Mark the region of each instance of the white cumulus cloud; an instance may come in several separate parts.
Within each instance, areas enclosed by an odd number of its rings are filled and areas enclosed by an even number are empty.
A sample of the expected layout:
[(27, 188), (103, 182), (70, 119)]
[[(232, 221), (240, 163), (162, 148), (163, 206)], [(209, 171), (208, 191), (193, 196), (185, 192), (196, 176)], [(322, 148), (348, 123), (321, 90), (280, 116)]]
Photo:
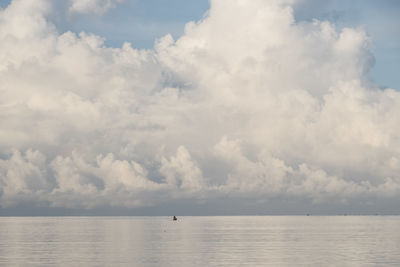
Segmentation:
[[(154, 49), (140, 51), (127, 42), (120, 48), (107, 48), (102, 37), (87, 33), (59, 32), (47, 16), (53, 10), (47, 1), (15, 0), (0, 13), (0, 208), (19, 207), (27, 203), (50, 208), (149, 207), (180, 199), (194, 203), (214, 202), (221, 198), (243, 198), (247, 201), (290, 200), (305, 199), (314, 204), (365, 202), (385, 200), (394, 202), (400, 195), (400, 93), (392, 88), (381, 90), (366, 77), (374, 62), (370, 49), (371, 39), (363, 30), (349, 28), (339, 29), (327, 21), (295, 21), (290, 1), (212, 0), (209, 15), (199, 22), (188, 22), (183, 36), (175, 41), (169, 34), (156, 42)], [(80, 1), (71, 1), (71, 11), (102, 13), (120, 1)]]

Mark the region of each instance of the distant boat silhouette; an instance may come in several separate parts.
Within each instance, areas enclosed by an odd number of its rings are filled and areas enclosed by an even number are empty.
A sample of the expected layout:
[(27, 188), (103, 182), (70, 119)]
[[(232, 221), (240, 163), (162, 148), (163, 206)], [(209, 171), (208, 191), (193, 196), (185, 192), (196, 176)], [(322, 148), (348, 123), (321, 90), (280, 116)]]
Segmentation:
[(177, 221), (177, 217), (175, 216), (173, 216), (173, 221)]

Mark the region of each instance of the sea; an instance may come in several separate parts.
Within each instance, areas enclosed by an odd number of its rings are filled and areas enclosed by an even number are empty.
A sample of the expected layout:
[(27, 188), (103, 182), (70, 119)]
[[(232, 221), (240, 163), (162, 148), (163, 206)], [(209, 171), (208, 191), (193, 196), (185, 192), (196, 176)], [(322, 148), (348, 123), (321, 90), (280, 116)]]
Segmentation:
[(172, 217), (0, 217), (0, 266), (181, 266), (400, 266), (400, 216), (240, 216), (224, 217), (216, 216), (206, 217), (196, 216), (192, 217), (178, 216), (178, 221), (173, 221)]

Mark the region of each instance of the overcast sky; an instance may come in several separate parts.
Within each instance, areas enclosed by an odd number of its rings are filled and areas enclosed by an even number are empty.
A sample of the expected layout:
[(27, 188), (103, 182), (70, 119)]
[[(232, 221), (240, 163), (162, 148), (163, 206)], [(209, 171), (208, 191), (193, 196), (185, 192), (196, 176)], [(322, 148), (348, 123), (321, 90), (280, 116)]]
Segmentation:
[(400, 79), (397, 74), (400, 64), (399, 2), (390, 0), (325, 1), (307, 0), (215, 0), (209, 1), (125, 0), (14, 0), (1, 2), (0, 19), (0, 215), (81, 214), (199, 214), (285, 214), (400, 213)]

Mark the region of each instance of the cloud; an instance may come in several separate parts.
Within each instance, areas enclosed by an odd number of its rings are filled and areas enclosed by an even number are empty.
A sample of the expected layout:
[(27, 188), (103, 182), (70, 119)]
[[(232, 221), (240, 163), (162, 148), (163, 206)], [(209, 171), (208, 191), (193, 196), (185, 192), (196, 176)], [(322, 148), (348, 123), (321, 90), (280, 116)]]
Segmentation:
[[(187, 23), (184, 36), (175, 41), (169, 34), (158, 40), (153, 50), (139, 50), (126, 43), (120, 48), (107, 48), (102, 37), (87, 33), (59, 33), (47, 16), (53, 11), (47, 1), (15, 0), (0, 13), (0, 207), (11, 208), (31, 204), (46, 208), (153, 207), (181, 199), (193, 204), (218, 202), (222, 198), (241, 199), (250, 202), (263, 202), (273, 199), (288, 201), (306, 200), (317, 205), (336, 203), (342, 205), (383, 199), (394, 202), (400, 193), (400, 155), (399, 132), (400, 93), (393, 89), (381, 90), (365, 76), (375, 63), (369, 47), (371, 40), (363, 30), (347, 28), (340, 30), (327, 21), (294, 21), (291, 3), (287, 1), (212, 0), (209, 15), (201, 21)], [(80, 12), (98, 7), (109, 7), (117, 2), (76, 1), (70, 6)]]
[(201, 171), (195, 162), (193, 162), (189, 153), (185, 147), (180, 146), (177, 151), (176, 157), (172, 156), (170, 160), (163, 158), (162, 161), (162, 165), (160, 171), (166, 179), (167, 184), (178, 187), (185, 190), (196, 191), (203, 189), (204, 184), (202, 175)]
[(117, 4), (122, 2), (125, 0), (70, 0), (70, 9), (69, 7), (70, 12), (88, 14), (92, 13), (96, 14), (101, 15), (105, 13), (110, 9), (114, 8)]

